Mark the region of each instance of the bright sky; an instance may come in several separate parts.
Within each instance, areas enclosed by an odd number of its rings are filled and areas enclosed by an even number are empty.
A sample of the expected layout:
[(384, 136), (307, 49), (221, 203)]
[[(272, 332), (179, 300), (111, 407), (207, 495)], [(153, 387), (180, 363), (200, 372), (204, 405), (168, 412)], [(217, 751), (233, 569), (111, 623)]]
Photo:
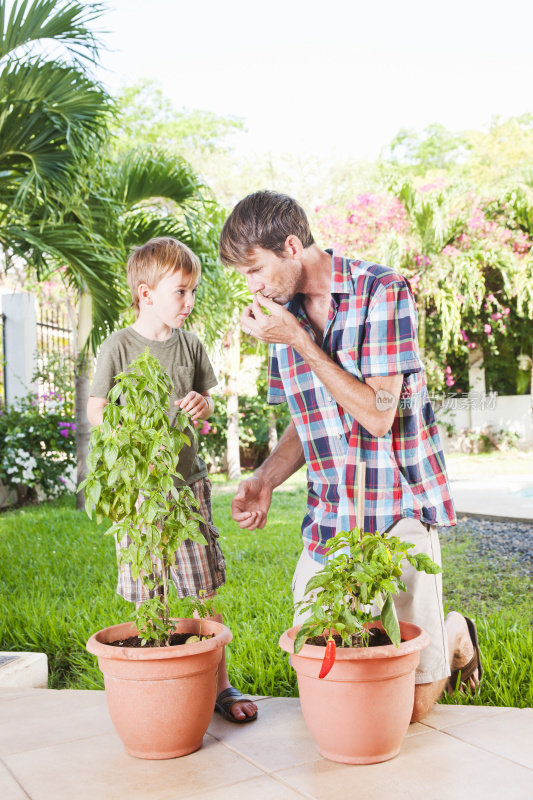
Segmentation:
[(529, 0), (366, 0), (128, 0), (110, 0), (102, 25), (110, 32), (104, 39), (112, 52), (102, 52), (103, 78), (111, 90), (145, 77), (156, 79), (175, 106), (203, 109), (244, 118), (248, 133), (241, 145), (252, 152), (309, 152), (325, 157), (335, 152), (357, 158), (374, 158), (402, 127), (421, 129), (436, 121), (455, 131), (486, 125), (495, 114), (505, 117), (533, 111), (533, 100), (530, 89), (533, 72), (533, 3)]

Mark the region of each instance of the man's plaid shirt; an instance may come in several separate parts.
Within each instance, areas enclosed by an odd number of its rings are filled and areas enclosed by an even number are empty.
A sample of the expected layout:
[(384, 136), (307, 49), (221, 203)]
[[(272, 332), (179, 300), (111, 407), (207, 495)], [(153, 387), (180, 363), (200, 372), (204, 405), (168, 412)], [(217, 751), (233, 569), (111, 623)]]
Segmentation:
[[(337, 532), (355, 527), (357, 463), (366, 461), (365, 532), (384, 532), (402, 517), (417, 518), (424, 523), (448, 526), (456, 524), (439, 436), (418, 351), (416, 306), (408, 283), (390, 268), (368, 262), (346, 259), (332, 254), (331, 305), (322, 344), (323, 351), (344, 369), (361, 381), (373, 376), (404, 375), (401, 397), (391, 430), (383, 437), (374, 437), (339, 406), (293, 347), (279, 344), (270, 346), (269, 361), (268, 402), (273, 405), (286, 401), (302, 444), (307, 464), (308, 484), (308, 509), (302, 524), (302, 536), (311, 556), (318, 561), (324, 561), (328, 539)], [(314, 340), (315, 336), (298, 295), (287, 306)]]

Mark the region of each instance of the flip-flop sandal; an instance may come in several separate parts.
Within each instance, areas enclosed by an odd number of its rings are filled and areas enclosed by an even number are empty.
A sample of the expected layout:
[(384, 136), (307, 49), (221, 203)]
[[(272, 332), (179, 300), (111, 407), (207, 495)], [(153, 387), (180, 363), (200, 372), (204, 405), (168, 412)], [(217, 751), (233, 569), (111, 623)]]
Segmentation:
[(472, 620), (465, 616), (464, 617), (468, 627), (469, 633), (474, 649), (474, 653), (469, 662), (462, 667), (453, 671), (449, 679), (449, 685), (453, 693), (456, 689), (460, 673), (460, 684), (466, 684), (468, 680), (472, 677), (477, 668), (478, 672), (478, 679), (481, 680), (483, 669), (481, 664), (478, 637), (476, 626)]
[(216, 699), (215, 711), (221, 714), (227, 720), (234, 723), (241, 724), (253, 721), (258, 717), (257, 710), (252, 717), (247, 716), (243, 719), (236, 718), (231, 712), (231, 708), (237, 701), (246, 702), (251, 702), (248, 698), (244, 697), (242, 693), (237, 689), (232, 686), (220, 692)]

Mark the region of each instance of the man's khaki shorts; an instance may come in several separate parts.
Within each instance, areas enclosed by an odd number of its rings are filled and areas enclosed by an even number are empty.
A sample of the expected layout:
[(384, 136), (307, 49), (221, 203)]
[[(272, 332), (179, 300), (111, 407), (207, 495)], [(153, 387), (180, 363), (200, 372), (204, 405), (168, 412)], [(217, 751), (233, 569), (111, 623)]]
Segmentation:
[[(395, 598), (395, 606), (399, 620), (415, 623), (429, 634), (431, 642), (421, 653), (415, 680), (417, 684), (431, 683), (450, 676), (448, 645), (444, 624), (442, 593), (442, 574), (432, 575), (417, 571), (406, 562), (402, 578), (407, 588), (407, 592), (401, 592)], [(415, 547), (409, 553), (427, 553), (437, 564), (441, 565), (441, 552), (436, 527), (429, 527), (416, 520), (409, 518), (403, 518), (392, 527), (389, 532), (405, 541), (413, 543)], [(295, 569), (292, 587), (295, 604), (305, 597), (305, 587), (312, 576), (321, 570), (323, 565), (310, 557), (306, 548), (304, 548)], [(301, 624), (306, 617), (295, 611), (294, 624)], [(378, 609), (373, 607), (373, 613), (377, 615)]]

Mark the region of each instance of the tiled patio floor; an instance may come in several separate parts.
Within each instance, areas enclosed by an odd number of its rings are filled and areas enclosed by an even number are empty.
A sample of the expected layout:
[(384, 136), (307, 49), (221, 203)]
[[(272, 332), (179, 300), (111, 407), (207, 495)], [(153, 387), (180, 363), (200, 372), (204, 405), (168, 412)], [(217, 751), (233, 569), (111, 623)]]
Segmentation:
[(531, 800), (533, 796), (533, 709), (439, 706), (421, 723), (411, 726), (399, 756), (389, 762), (368, 766), (337, 765), (320, 757), (304, 723), (297, 699), (267, 698), (259, 699), (260, 716), (257, 722), (239, 727), (214, 716), (201, 750), (188, 756), (168, 761), (144, 761), (127, 756), (110, 722), (103, 692), (1, 689), (0, 694), (0, 799), (7, 800), (178, 800), (184, 798), (203, 800), (268, 800), (375, 798), (379, 800), (493, 800)]

